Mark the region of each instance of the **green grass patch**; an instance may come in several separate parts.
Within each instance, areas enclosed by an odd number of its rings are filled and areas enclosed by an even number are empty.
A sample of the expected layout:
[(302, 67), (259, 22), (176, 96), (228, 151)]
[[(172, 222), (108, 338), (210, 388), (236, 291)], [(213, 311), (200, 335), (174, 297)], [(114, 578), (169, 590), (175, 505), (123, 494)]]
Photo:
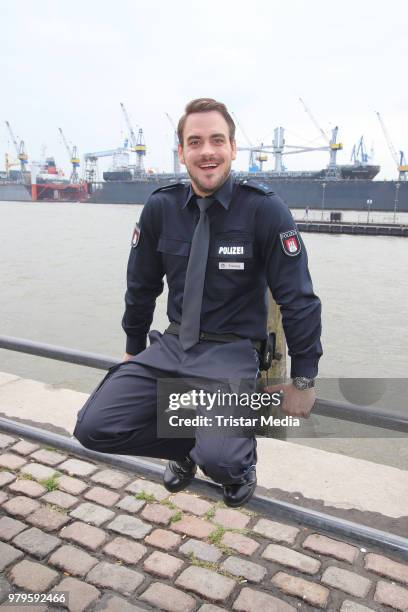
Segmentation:
[(143, 500), (147, 502), (155, 502), (156, 500), (155, 496), (154, 495), (143, 490), (140, 490), (134, 497), (138, 500)]
[(182, 519), (182, 512), (180, 511), (178, 511), (170, 517), (170, 523), (173, 523), (178, 521)]
[(18, 479), (27, 480), (35, 481), (35, 479), (32, 475), (28, 473), (20, 472), (18, 476)]
[(211, 570), (230, 578), (240, 582), (240, 581), (244, 580), (242, 576), (237, 576), (227, 571), (222, 568), (215, 562), (211, 562), (205, 561), (198, 559), (193, 552), (189, 552), (188, 556), (192, 565), (193, 565)]
[(189, 552), (191, 553), (188, 553), (188, 557), (190, 558), (191, 564), (196, 566), (201, 567), (212, 570), (217, 572), (219, 571), (219, 567), (217, 563), (213, 562), (205, 561), (198, 559), (193, 552)]
[(230, 531), (234, 533), (238, 533), (243, 535), (247, 535), (252, 532), (251, 531), (251, 530), (247, 528), (232, 528), (227, 530)]
[(61, 513), (66, 515), (68, 512), (68, 510), (59, 506), (55, 504), (47, 503), (46, 505), (48, 509)]
[(218, 509), (226, 509), (228, 508), (224, 502), (220, 500), (221, 501), (216, 502), (204, 515), (208, 520), (212, 520), (214, 518), (215, 514)]
[(208, 537), (209, 542), (213, 544), (218, 546), (223, 536), (226, 532), (227, 530), (223, 527), (220, 525), (218, 525), (213, 532), (212, 531)]
[(227, 555), (237, 554), (236, 551), (221, 543), (221, 541), (225, 533), (230, 532), (234, 533), (247, 534), (251, 530), (245, 529), (228, 529), (219, 524), (215, 524), (216, 526), (215, 530), (209, 535), (208, 540), (210, 543), (215, 545), (222, 551)]
[(237, 551), (234, 550), (220, 543), (216, 545), (222, 552), (228, 556), (237, 554)]
[(213, 506), (206, 512), (204, 516), (207, 520), (211, 520), (215, 516), (216, 508)]
[(177, 510), (177, 506), (174, 503), (167, 499), (165, 499), (161, 501), (160, 504), (168, 507), (173, 510)]
[(40, 480), (39, 483), (45, 487), (49, 492), (52, 491), (56, 490), (59, 488), (59, 484), (58, 479), (60, 475), (58, 474), (54, 474), (54, 475), (48, 478)]

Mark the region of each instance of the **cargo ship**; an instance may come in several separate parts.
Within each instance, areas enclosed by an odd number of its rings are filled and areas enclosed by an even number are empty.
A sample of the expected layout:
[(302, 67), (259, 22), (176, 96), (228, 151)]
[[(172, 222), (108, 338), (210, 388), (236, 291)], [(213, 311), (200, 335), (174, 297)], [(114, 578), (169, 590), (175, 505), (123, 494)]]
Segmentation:
[(0, 172), (0, 200), (13, 201), (46, 201), (51, 202), (66, 201), (70, 202), (75, 201), (84, 201), (87, 197), (87, 185), (85, 181), (72, 182), (65, 177), (61, 170), (57, 169), (54, 157), (47, 157), (43, 163), (39, 164), (32, 164), (32, 173), (19, 170), (8, 170), (4, 172)]
[[(238, 146), (237, 150), (249, 152), (248, 172), (234, 172), (238, 180), (246, 180), (255, 179), (267, 185), (285, 201), (291, 209), (310, 209), (342, 211), (360, 210), (408, 212), (408, 172), (400, 173), (397, 181), (374, 180), (380, 170), (380, 166), (369, 163), (372, 157), (366, 153), (363, 135), (352, 151), (350, 164), (337, 164), (337, 154), (344, 146), (337, 141), (338, 126), (332, 130), (331, 139), (325, 133), (326, 145), (321, 147), (290, 145), (286, 144), (283, 127), (276, 127), (271, 145), (246, 146)], [(175, 130), (173, 153), (173, 173), (159, 174), (145, 172), (142, 159), (146, 151), (139, 152), (136, 146), (132, 149), (136, 152), (137, 162), (135, 166), (114, 164), (111, 169), (103, 174), (104, 181), (94, 181), (93, 167), (88, 174), (88, 185), (89, 201), (97, 203), (144, 204), (155, 189), (172, 182), (188, 181), (188, 175), (180, 172), (177, 150), (178, 137)], [(284, 155), (323, 150), (329, 152), (329, 162), (326, 168), (315, 171), (290, 171), (285, 168)], [(269, 154), (273, 155), (275, 167), (271, 170), (264, 170), (264, 164), (268, 159)]]
[[(324, 169), (320, 171), (248, 172), (234, 172), (238, 180), (255, 179), (267, 184), (293, 209), (343, 210), (366, 211), (408, 212), (408, 181), (400, 180), (373, 180), (379, 170), (379, 166), (338, 166), (336, 176), (332, 176)], [(19, 201), (79, 201), (106, 204), (136, 204), (143, 205), (154, 190), (164, 185), (179, 181), (188, 182), (188, 174), (165, 173), (133, 175), (130, 171), (125, 169), (118, 172), (104, 172), (102, 181), (73, 184), (51, 172), (37, 174), (36, 197), (28, 174), (22, 183), (20, 172), (10, 172), (6, 178), (5, 173), (0, 173), (0, 200)], [(50, 161), (48, 168), (52, 168)]]
[[(326, 168), (320, 171), (278, 172), (271, 171), (257, 172), (234, 172), (238, 180), (256, 179), (266, 184), (285, 201), (290, 208), (305, 209), (357, 211), (363, 210), (408, 212), (408, 181), (396, 181), (372, 180), (380, 170), (379, 166), (338, 166), (336, 176), (330, 175)], [(187, 182), (189, 177), (185, 174), (148, 174), (132, 177), (130, 173), (110, 173), (104, 173), (105, 180), (88, 184), (88, 202), (116, 204), (144, 204), (155, 189), (167, 184), (180, 181)]]
[[(316, 171), (289, 171), (284, 167), (282, 159), (284, 145), (283, 128), (277, 128), (272, 150), (275, 160), (274, 170), (263, 170), (263, 161), (267, 159), (266, 147), (251, 150), (249, 170), (233, 172), (238, 180), (256, 179), (266, 184), (285, 201), (290, 208), (335, 211), (363, 211), (408, 212), (408, 173), (400, 174), (399, 180), (375, 180), (380, 170), (380, 166), (367, 163), (368, 156), (354, 156), (354, 163), (337, 164), (335, 156), (341, 144), (336, 143), (336, 128), (328, 147), (322, 147), (330, 152), (330, 162), (327, 167)], [(188, 182), (188, 175), (179, 171), (176, 145), (173, 150), (173, 172), (165, 173), (145, 172), (142, 160), (146, 146), (136, 146), (131, 149), (139, 156), (137, 165), (129, 165), (129, 150), (126, 145), (118, 149), (85, 154), (85, 181), (66, 180), (57, 169), (53, 158), (48, 158), (37, 171), (32, 167), (31, 174), (20, 171), (0, 173), (0, 200), (23, 201), (79, 201), (106, 204), (135, 204), (144, 205), (152, 192), (159, 187), (175, 182)], [(96, 180), (96, 166), (97, 158), (113, 155), (114, 163), (110, 170), (103, 173), (103, 181)]]

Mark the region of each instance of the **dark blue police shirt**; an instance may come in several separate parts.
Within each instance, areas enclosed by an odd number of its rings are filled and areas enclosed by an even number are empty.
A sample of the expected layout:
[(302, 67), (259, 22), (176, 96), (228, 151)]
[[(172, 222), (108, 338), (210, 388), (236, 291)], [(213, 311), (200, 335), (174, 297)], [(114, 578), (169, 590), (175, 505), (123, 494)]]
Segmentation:
[[(239, 182), (231, 175), (213, 196), (215, 200), (208, 210), (211, 234), (201, 316), (201, 331), (220, 334), (231, 333), (254, 340), (265, 338), (268, 306), (267, 286), (281, 309), (283, 325), (291, 359), (291, 376), (316, 376), (318, 363), (322, 350), (320, 342), (321, 324), (321, 304), (314, 292), (309, 272), (306, 250), (299, 235), (300, 253), (294, 256), (285, 253), (280, 234), (297, 228), (288, 207), (269, 188), (255, 181)], [(168, 292), (167, 314), (170, 321), (181, 323), (184, 285), (191, 242), (200, 213), (191, 186), (179, 183), (160, 189), (153, 193), (144, 207), (140, 219), (140, 238), (136, 247), (131, 249), (127, 275), (128, 287), (125, 298), (126, 308), (122, 323), (127, 336), (126, 352), (136, 354), (146, 348), (146, 336), (152, 322), (156, 299), (163, 289), (163, 276), (167, 276)]]

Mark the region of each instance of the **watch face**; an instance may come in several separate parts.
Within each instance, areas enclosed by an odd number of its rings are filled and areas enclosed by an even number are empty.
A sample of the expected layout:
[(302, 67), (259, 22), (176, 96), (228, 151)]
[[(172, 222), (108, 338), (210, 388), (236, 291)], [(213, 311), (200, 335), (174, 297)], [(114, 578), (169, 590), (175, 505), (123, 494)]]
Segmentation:
[(305, 389), (305, 385), (306, 385), (305, 381), (301, 378), (298, 378), (294, 380), (294, 384), (295, 386), (298, 390), (302, 390)]

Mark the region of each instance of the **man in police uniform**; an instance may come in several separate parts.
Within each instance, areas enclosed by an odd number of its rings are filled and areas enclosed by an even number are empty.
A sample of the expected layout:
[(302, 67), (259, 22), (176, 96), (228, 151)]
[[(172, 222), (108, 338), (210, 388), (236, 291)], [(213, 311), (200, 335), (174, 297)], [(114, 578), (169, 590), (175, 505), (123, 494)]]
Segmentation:
[[(238, 182), (231, 174), (231, 163), (236, 157), (235, 125), (224, 104), (203, 97), (189, 103), (178, 125), (179, 157), (190, 175), (191, 185), (177, 183), (156, 190), (147, 202), (134, 232), (128, 266), (128, 286), (125, 299), (126, 308), (122, 323), (127, 336), (126, 352), (122, 363), (112, 368), (79, 413), (74, 434), (84, 446), (99, 451), (170, 459), (164, 475), (164, 485), (171, 492), (183, 490), (194, 476), (198, 465), (215, 481), (222, 484), (224, 503), (235, 508), (250, 500), (256, 486), (256, 439), (250, 436), (209, 435), (204, 428), (198, 428), (194, 438), (176, 438), (157, 437), (157, 381), (163, 378), (192, 378), (256, 381), (259, 364), (256, 351), (266, 337), (268, 285), (280, 307), (291, 360), (291, 384), (279, 385), (283, 392), (282, 410), (289, 415), (308, 417), (315, 401), (314, 382), (320, 357), (321, 305), (313, 291), (305, 249), (288, 208), (267, 186), (254, 180)], [(162, 292), (164, 274), (169, 288), (167, 313), (171, 324), (164, 334), (154, 331), (149, 332), (150, 347), (146, 348), (146, 338), (152, 321), (156, 298)]]

